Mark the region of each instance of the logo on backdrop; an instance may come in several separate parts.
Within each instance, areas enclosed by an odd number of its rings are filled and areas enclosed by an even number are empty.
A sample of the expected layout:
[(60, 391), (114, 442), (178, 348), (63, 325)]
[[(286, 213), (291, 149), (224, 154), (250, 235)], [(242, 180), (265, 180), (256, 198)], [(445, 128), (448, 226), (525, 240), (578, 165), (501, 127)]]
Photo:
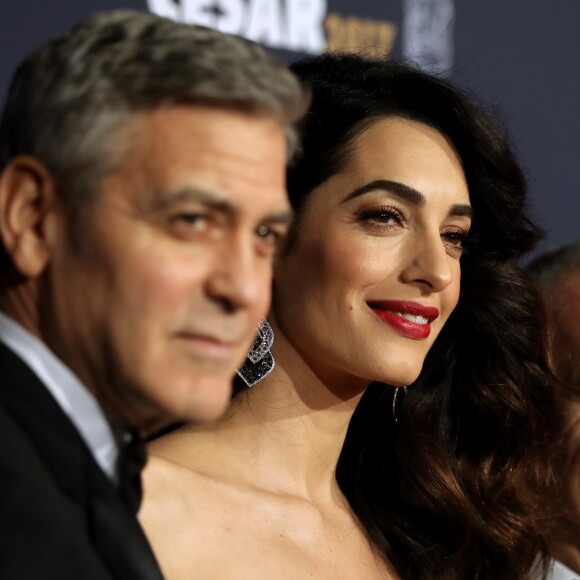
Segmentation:
[(269, 47), (310, 54), (321, 54), (325, 49), (357, 52), (361, 51), (388, 54), (391, 50), (397, 31), (397, 26), (391, 22), (361, 18), (333, 13), (327, 14), (327, 0), (148, 0), (148, 6), (151, 12), (179, 21), (204, 25), (228, 33), (240, 35)]
[(402, 45), (403, 55), (424, 68), (433, 72), (444, 74), (449, 74), (453, 64), (453, 39), (454, 7), (453, 0), (403, 0), (403, 32)]
[(270, 47), (305, 53), (318, 54), (324, 51), (326, 44), (324, 29), (324, 19), (326, 15), (326, 0), (182, 0), (178, 3), (174, 0), (148, 0), (149, 9), (156, 14), (184, 22), (196, 23), (228, 33), (237, 34)]
[[(238, 34), (269, 47), (302, 53), (319, 54), (327, 49), (382, 54), (390, 53), (397, 34), (397, 26), (391, 22), (327, 12), (327, 0), (148, 0), (149, 9), (154, 13), (179, 21), (194, 23), (214, 28), (227, 33)], [(454, 7), (453, 0), (403, 0), (403, 25), (402, 54), (428, 70), (444, 73), (451, 69), (453, 62), (453, 37)]]

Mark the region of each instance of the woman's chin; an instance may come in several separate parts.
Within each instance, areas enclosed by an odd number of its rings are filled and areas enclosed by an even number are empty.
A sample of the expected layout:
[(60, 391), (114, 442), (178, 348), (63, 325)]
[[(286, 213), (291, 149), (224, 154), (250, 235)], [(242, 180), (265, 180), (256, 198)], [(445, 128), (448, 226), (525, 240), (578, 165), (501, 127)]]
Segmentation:
[(416, 381), (420, 374), (420, 370), (410, 368), (408, 372), (400, 372), (389, 374), (386, 379), (377, 379), (378, 382), (381, 382), (393, 387), (397, 388), (402, 387), (406, 387)]

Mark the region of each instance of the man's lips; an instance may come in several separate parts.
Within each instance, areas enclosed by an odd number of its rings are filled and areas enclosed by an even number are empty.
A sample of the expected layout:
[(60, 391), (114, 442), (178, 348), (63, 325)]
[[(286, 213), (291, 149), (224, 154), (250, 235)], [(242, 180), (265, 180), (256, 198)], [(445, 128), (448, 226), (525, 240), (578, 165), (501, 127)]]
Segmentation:
[(425, 339), (429, 336), (431, 328), (429, 324), (439, 316), (439, 311), (436, 307), (426, 306), (416, 302), (402, 301), (368, 301), (367, 303), (379, 319), (393, 328), (405, 336), (415, 339)]
[(211, 358), (217, 358), (230, 359), (232, 355), (236, 355), (241, 343), (240, 341), (227, 340), (214, 336), (187, 332), (177, 333), (176, 336), (195, 352), (201, 355)]

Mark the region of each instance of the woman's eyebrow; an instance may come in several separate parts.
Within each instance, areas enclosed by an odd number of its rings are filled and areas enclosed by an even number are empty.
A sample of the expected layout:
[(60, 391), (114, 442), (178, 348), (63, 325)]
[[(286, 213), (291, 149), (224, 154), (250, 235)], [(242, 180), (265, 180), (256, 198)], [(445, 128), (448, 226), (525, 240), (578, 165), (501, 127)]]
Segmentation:
[(468, 204), (456, 204), (451, 207), (449, 214), (451, 216), (463, 216), (473, 218), (473, 213), (474, 215), (473, 208)]
[[(345, 202), (372, 191), (381, 190), (388, 192), (415, 206), (422, 207), (426, 202), (426, 198), (421, 192), (405, 184), (399, 182), (388, 180), (375, 180), (364, 185), (349, 193), (344, 200)], [(468, 204), (454, 204), (450, 209), (449, 216), (463, 216), (473, 218), (473, 208)]]
[(425, 197), (422, 193), (411, 187), (402, 183), (388, 180), (375, 180), (364, 185), (349, 193), (344, 200), (345, 202), (362, 195), (371, 191), (381, 190), (386, 191), (416, 206), (421, 206), (425, 204)]

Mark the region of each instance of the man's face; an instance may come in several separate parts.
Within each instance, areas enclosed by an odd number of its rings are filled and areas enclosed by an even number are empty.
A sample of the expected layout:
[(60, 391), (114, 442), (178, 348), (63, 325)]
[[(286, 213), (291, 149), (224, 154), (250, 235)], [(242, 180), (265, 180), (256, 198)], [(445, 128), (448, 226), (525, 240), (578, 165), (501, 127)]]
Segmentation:
[(278, 238), (286, 233), (290, 213), (285, 190), (286, 143), (283, 129), (275, 119), (214, 108), (197, 106), (167, 108), (137, 116), (123, 163), (103, 180), (96, 199), (76, 218), (81, 225), (76, 244), (71, 239), (73, 226), (62, 211), (63, 234), (56, 238), (45, 280), (49, 287), (42, 330), (45, 340), (97, 396), (105, 411), (132, 426), (152, 430), (168, 419), (209, 420), (221, 415), (229, 402), (234, 369), (241, 364), (270, 302), (272, 256)]

